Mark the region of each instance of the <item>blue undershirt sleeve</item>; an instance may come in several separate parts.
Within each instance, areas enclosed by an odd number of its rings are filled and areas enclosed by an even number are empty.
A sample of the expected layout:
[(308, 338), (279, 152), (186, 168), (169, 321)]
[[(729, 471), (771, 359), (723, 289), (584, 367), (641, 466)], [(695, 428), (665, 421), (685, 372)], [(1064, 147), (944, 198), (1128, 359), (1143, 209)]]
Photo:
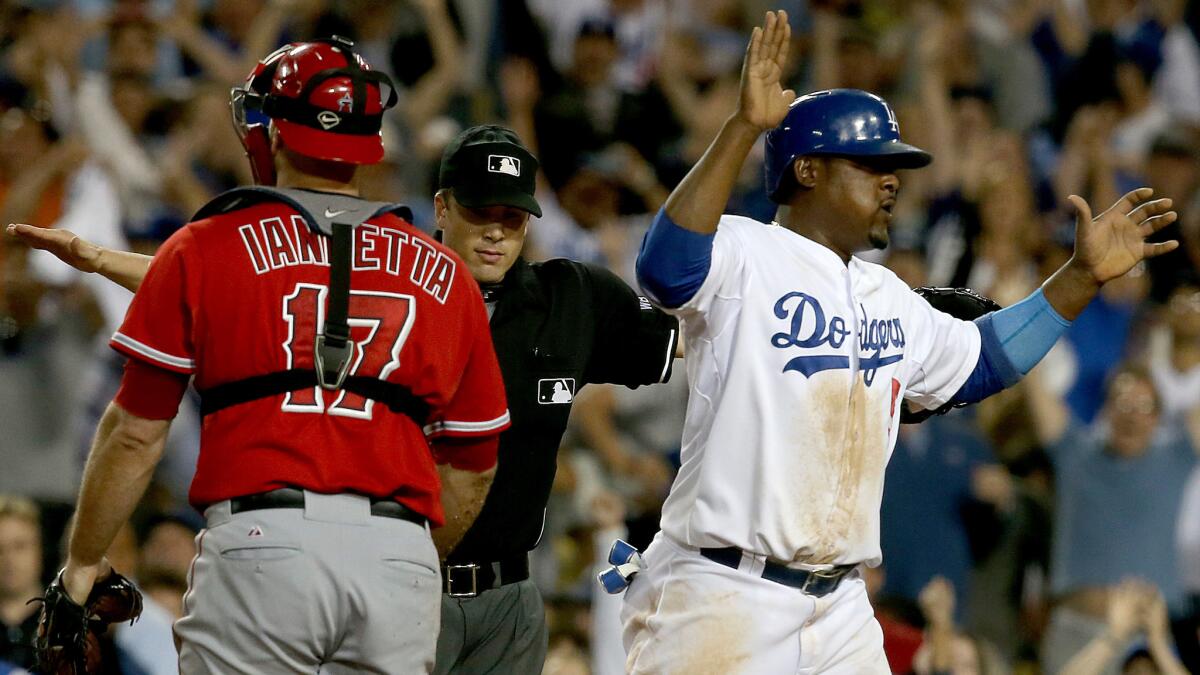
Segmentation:
[(688, 302), (701, 287), (709, 272), (715, 235), (706, 235), (688, 230), (674, 223), (667, 215), (664, 209), (660, 209), (643, 240), (636, 263), (637, 279), (643, 291), (658, 304), (667, 308), (677, 308)]
[(1070, 324), (1053, 309), (1040, 288), (1027, 298), (1011, 306), (986, 315), (975, 320), (981, 335), (980, 356), (975, 368), (961, 388), (950, 400), (955, 403), (974, 403), (1013, 385), (1042, 359)]

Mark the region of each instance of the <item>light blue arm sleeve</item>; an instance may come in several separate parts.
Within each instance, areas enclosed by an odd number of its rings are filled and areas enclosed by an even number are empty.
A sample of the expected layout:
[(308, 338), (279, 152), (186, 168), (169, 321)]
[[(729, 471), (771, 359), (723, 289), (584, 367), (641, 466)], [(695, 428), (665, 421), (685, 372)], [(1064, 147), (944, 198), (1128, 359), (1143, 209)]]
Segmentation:
[(660, 209), (643, 240), (636, 263), (637, 280), (642, 289), (650, 298), (663, 307), (677, 308), (689, 301), (701, 287), (709, 272), (715, 235), (706, 235), (682, 228), (669, 218), (664, 209)]
[(961, 388), (950, 400), (955, 403), (974, 403), (1014, 384), (1042, 359), (1070, 324), (1053, 309), (1040, 289), (1016, 304), (981, 317), (975, 321), (981, 336), (981, 350), (977, 365)]

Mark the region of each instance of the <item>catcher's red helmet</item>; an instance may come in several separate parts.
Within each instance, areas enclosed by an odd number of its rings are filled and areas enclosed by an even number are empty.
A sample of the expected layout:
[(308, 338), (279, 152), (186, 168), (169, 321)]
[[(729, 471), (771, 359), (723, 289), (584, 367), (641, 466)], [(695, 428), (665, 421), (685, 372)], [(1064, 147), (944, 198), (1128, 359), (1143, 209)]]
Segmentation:
[[(320, 159), (355, 164), (377, 163), (383, 156), (381, 129), (383, 111), (395, 105), (397, 98), (392, 82), (385, 74), (375, 71), (353, 50), (353, 43), (335, 35), (331, 38), (286, 45), (259, 62), (242, 87), (234, 88), (230, 95), (235, 127), (249, 156), (256, 183), (274, 185), (275, 179), (265, 124), (248, 119), (249, 111), (258, 111), (275, 125), (285, 146), (299, 154)], [(382, 91), (385, 84), (388, 90), (386, 100)]]

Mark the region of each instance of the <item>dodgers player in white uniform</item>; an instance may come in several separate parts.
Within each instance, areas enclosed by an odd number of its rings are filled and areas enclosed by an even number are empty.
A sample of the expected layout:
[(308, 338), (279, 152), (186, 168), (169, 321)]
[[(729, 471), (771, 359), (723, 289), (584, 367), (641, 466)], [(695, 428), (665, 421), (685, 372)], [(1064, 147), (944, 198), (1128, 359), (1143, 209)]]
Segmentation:
[[(884, 100), (857, 90), (836, 90), (797, 97), (779, 84), (790, 35), (785, 12), (770, 12), (751, 38), (743, 70), (739, 104), (705, 154), (667, 201), (643, 243), (637, 269), (646, 293), (683, 321), (691, 393), (682, 443), (682, 467), (664, 507), (660, 531), (626, 593), (622, 617), (630, 673), (887, 673), (881, 634), (856, 567), (880, 563), (879, 512), (885, 466), (896, 441), (902, 398), (921, 408), (979, 400), (1015, 382), (1037, 362), (1107, 280), (1123, 275), (1140, 260), (1172, 250), (1177, 243), (1145, 243), (1145, 238), (1176, 218), (1169, 199), (1150, 200), (1151, 189), (1134, 190), (1094, 220), (1084, 199), (1071, 197), (1077, 215), (1075, 256), (1026, 300), (970, 323), (934, 310), (887, 269), (852, 256), (856, 251), (884, 247), (900, 181), (896, 171), (928, 165), (930, 155), (900, 141), (896, 120)], [(767, 129), (767, 189), (781, 208), (773, 224), (722, 214), (744, 158)]]

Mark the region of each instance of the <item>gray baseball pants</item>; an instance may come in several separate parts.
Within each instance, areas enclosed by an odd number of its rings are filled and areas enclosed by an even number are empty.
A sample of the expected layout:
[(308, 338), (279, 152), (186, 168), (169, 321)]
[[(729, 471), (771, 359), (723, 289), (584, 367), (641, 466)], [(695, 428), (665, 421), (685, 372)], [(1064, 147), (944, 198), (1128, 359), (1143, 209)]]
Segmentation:
[(207, 528), (199, 534), (182, 617), (174, 626), (180, 649), (180, 671), (185, 675), (214, 673), (256, 675), (303, 673), (374, 673), (394, 675), (429, 672), (433, 669), (441, 594), (438, 558), (427, 528), (405, 520), (370, 515), (368, 499), (353, 495), (323, 495), (307, 492), (304, 508), (273, 508), (231, 513), (227, 500), (206, 509)]

